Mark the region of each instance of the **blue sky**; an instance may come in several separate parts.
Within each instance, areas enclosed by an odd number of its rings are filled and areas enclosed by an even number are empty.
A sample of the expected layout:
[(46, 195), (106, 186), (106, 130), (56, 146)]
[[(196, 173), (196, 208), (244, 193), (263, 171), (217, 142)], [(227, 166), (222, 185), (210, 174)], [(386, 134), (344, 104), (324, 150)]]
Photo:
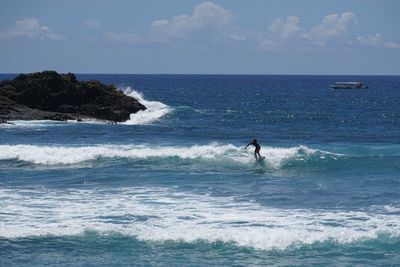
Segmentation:
[(0, 72), (31, 72), (51, 69), (61, 72), (92, 73), (165, 73), (234, 74), (379, 74), (400, 75), (400, 1), (394, 0), (222, 0), (207, 1), (187, 0), (105, 1), (101, 0), (69, 1), (40, 0), (34, 1), (25, 1), (1, 0), (0, 5)]

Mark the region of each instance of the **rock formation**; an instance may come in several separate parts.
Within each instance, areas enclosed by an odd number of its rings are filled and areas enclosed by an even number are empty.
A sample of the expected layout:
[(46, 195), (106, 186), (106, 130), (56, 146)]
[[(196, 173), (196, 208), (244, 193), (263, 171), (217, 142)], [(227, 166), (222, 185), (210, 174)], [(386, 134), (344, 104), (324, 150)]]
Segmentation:
[(128, 121), (130, 114), (147, 109), (134, 98), (124, 94), (112, 85), (105, 85), (98, 81), (78, 81), (73, 73), (63, 74), (59, 74), (54, 71), (44, 71), (42, 72), (27, 74), (21, 74), (12, 80), (5, 80), (0, 83), (0, 122), (5, 122), (11, 120), (55, 120), (62, 121), (67, 120), (96, 119), (118, 122)]

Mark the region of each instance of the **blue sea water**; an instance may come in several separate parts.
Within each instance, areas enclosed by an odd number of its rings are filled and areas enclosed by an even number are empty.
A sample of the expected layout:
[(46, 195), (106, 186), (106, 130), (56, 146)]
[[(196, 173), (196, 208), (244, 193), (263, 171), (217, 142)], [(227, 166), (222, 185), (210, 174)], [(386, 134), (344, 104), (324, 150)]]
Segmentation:
[[(14, 125), (0, 124), (0, 266), (260, 266), (264, 265), (295, 266), (400, 266), (400, 76), (254, 76), (240, 75), (77, 75), (80, 80), (96, 79), (116, 86), (127, 94), (136, 97), (148, 107), (147, 111), (134, 114), (125, 124), (111, 125), (100, 122), (15, 121)], [(370, 88), (362, 90), (333, 90), (328, 86), (337, 81), (359, 81), (367, 84)], [(257, 138), (266, 159), (260, 163), (254, 160), (252, 147), (243, 149), (253, 138)], [(15, 76), (2, 74), (0, 80)]]

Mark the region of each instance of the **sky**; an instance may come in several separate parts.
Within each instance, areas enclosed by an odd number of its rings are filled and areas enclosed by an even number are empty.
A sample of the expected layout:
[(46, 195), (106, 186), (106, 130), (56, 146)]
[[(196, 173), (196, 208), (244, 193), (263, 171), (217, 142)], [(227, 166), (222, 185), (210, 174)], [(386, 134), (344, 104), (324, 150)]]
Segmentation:
[(400, 75), (400, 1), (396, 0), (214, 0), (210, 1), (188, 0), (87, 0), (83, 1), (71, 0), (0, 0), (0, 73), (17, 73), (55, 70), (59, 72), (127, 74), (265, 74)]

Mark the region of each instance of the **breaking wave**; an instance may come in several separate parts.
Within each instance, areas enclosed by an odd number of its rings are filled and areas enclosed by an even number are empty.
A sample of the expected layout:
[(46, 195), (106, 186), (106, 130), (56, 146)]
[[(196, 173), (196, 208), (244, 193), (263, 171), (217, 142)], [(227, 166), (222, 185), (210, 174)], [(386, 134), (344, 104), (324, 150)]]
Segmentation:
[[(140, 103), (144, 105), (147, 109), (130, 115), (130, 119), (124, 122), (120, 124), (133, 125), (145, 125), (150, 124), (158, 120), (172, 111), (173, 111), (173, 108), (160, 102), (146, 100), (143, 95), (139, 92), (134, 90), (129, 87), (124, 88), (126, 89), (121, 89), (123, 93), (129, 96), (136, 98)], [(0, 124), (0, 128), (9, 128), (22, 127), (26, 128), (57, 126), (64, 126), (70, 124), (107, 124), (110, 122), (105, 120), (95, 119), (84, 119), (80, 123), (74, 120), (64, 121), (42, 120), (16, 120), (12, 121), (8, 124)]]
[[(144, 144), (142, 145), (116, 145), (74, 146), (48, 146), (26, 145), (0, 145), (0, 160), (12, 160), (12, 159), (29, 162), (34, 164), (55, 165), (75, 164), (87, 161), (95, 160), (101, 158), (115, 158), (142, 159), (161, 160), (178, 158), (184, 160), (190, 160), (194, 162), (229, 162), (245, 164), (254, 163), (254, 159), (251, 151), (231, 144), (225, 144), (212, 143), (205, 145), (181, 146), (153, 146)], [(316, 149), (309, 148), (305, 146), (290, 147), (292, 148), (268, 147), (263, 148), (263, 153), (266, 157), (265, 162), (269, 167), (277, 169), (287, 166), (296, 162), (306, 162), (312, 160), (335, 160), (343, 155)]]
[(136, 98), (140, 103), (144, 105), (147, 109), (143, 111), (140, 111), (134, 114), (131, 114), (129, 120), (122, 124), (134, 125), (138, 125), (149, 124), (159, 119), (169, 113), (174, 109), (160, 102), (154, 101), (150, 101), (145, 99), (142, 94), (128, 87), (122, 91), (127, 95)]

